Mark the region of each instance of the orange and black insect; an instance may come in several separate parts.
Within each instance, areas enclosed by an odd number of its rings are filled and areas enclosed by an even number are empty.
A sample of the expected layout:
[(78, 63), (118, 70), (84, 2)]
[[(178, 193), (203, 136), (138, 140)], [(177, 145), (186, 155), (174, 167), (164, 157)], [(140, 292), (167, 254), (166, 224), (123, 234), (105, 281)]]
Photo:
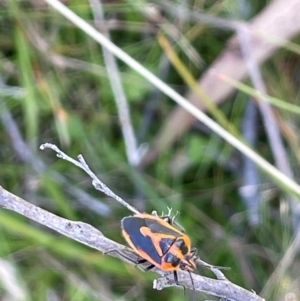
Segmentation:
[(150, 270), (155, 267), (156, 267), (164, 271), (173, 271), (175, 283), (179, 286), (177, 272), (180, 268), (182, 270), (193, 271), (196, 267), (194, 260), (196, 253), (196, 249), (191, 247), (191, 240), (187, 235), (173, 226), (173, 219), (169, 216), (164, 216), (160, 217), (156, 215), (152, 215), (144, 213), (140, 213), (133, 216), (123, 218), (121, 222), (123, 235), (132, 249), (144, 259), (137, 262), (139, 263), (149, 262), (150, 266), (145, 269)]

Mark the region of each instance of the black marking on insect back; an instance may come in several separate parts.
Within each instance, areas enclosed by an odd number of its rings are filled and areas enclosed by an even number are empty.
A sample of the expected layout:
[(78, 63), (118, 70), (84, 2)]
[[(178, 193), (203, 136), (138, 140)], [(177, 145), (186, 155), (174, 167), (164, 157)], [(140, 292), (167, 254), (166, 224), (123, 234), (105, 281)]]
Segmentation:
[(141, 226), (142, 227), (148, 227), (145, 223), (144, 219), (136, 217), (126, 217), (122, 219), (121, 224), (122, 222), (122, 227), (129, 237), (133, 244), (136, 248), (137, 250), (141, 250), (149, 256), (152, 260), (158, 264), (161, 264), (161, 258), (157, 252), (154, 245), (153, 244), (151, 237), (142, 235), (140, 231)]
[(176, 239), (174, 238), (175, 239), (167, 238), (161, 238), (159, 244), (160, 247), (162, 251), (163, 255), (164, 255), (168, 252), (170, 248), (173, 244)]
[(164, 258), (164, 261), (167, 263), (171, 263), (173, 267), (177, 267), (180, 263), (181, 262), (180, 258), (179, 258), (173, 254), (171, 253), (167, 253)]
[(157, 221), (157, 220), (145, 218), (144, 221), (145, 219), (146, 226), (150, 228), (153, 233), (158, 233), (163, 234), (172, 235), (175, 237), (179, 237), (183, 235), (179, 232), (168, 227), (166, 227), (162, 224)]
[(175, 245), (179, 248), (183, 255), (186, 255), (187, 254), (189, 250), (184, 240), (182, 239), (178, 239), (175, 243)]

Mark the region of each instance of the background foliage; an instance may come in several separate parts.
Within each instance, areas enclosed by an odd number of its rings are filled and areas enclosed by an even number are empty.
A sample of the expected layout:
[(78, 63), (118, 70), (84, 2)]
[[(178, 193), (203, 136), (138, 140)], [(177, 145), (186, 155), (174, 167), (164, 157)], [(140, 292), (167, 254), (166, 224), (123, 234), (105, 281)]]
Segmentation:
[[(100, 46), (40, 0), (17, 1), (0, 1), (0, 112), (1, 116), (0, 133), (0, 184), (15, 194), (56, 214), (70, 219), (84, 221), (98, 228), (109, 238), (124, 243), (120, 230), (120, 220), (131, 213), (112, 200), (94, 190), (88, 177), (81, 170), (62, 160), (57, 160), (52, 152), (41, 152), (38, 147), (43, 142), (55, 143), (71, 156), (75, 157), (81, 153), (99, 178), (115, 192), (142, 211), (167, 211), (167, 206), (180, 213), (179, 222), (190, 236), (202, 259), (212, 264), (232, 267), (225, 275), (234, 283), (263, 295), (267, 300), (282, 300), (291, 297), (300, 300), (299, 274), (300, 259), (296, 251), (292, 264), (283, 260), (292, 246), (294, 235), (298, 233), (298, 220), (290, 209), (289, 197), (276, 187), (272, 181), (253, 166), (247, 167), (243, 156), (204, 126), (197, 122), (171, 147), (159, 153), (156, 159), (143, 168), (132, 167), (128, 162), (116, 106)], [(0, 300), (176, 300), (189, 299), (189, 293), (185, 297), (179, 288), (171, 288), (159, 292), (151, 289), (155, 274), (147, 273), (83, 246), (11, 212), (0, 210)], [(113, 42), (182, 94), (188, 91), (186, 83), (168, 60), (157, 39), (159, 28), (141, 12), (141, 7), (129, 1), (105, 1), (103, 8)], [(159, 92), (122, 62), (117, 62), (131, 112), (132, 122), (139, 145), (150, 145), (176, 105)], [(199, 65), (195, 64), (186, 47), (173, 46), (177, 54), (193, 76), (198, 79), (225, 47), (232, 32), (190, 21), (180, 21), (165, 10), (160, 16), (181, 33), (199, 56)], [(266, 87), (278, 98), (289, 99), (296, 105), (299, 95), (299, 56), (283, 48), (261, 66)], [(202, 1), (184, 3), (173, 1), (172, 5), (179, 9), (182, 5), (231, 20), (235, 19), (250, 20), (268, 5), (268, 1)], [(247, 106), (253, 100), (243, 92), (237, 91), (218, 107), (243, 135), (249, 130), (244, 124), (248, 119)], [(274, 161), (261, 119), (257, 116), (252, 131), (256, 132), (255, 148), (270, 161)], [(245, 181), (245, 167), (253, 169), (257, 194), (246, 202), (240, 189)], [(84, 19), (93, 23), (92, 6), (86, 1), (71, 0), (64, 3)], [(292, 125), (291, 135), (298, 132), (299, 120), (290, 112), (277, 110), (282, 127)], [(298, 169), (298, 136), (293, 136), (293, 144), (285, 143), (289, 160), (296, 174)], [(249, 216), (252, 206), (259, 206), (253, 222)], [(280, 264), (285, 266), (280, 275), (273, 273)], [(199, 268), (198, 273), (213, 277), (209, 272)], [(199, 294), (197, 300), (212, 298)]]

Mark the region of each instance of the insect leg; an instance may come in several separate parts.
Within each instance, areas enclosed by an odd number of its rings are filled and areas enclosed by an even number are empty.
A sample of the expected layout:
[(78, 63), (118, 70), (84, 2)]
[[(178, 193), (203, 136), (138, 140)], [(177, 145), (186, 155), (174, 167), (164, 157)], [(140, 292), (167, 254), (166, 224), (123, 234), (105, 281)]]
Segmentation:
[(105, 254), (113, 253), (114, 252), (118, 254), (122, 257), (129, 261), (130, 262), (134, 263), (135, 264), (139, 264), (139, 260), (137, 261), (133, 259), (128, 256), (125, 255), (118, 250), (114, 249), (110, 250), (106, 252), (102, 253)]
[[(142, 264), (148, 262), (146, 259), (140, 259), (139, 261), (138, 259), (137, 265)], [(151, 264), (146, 268), (143, 269), (146, 271), (148, 271), (154, 268), (156, 266), (152, 264)]]
[(177, 271), (175, 271), (173, 272), (174, 276), (174, 280), (175, 284), (179, 286), (178, 277)]

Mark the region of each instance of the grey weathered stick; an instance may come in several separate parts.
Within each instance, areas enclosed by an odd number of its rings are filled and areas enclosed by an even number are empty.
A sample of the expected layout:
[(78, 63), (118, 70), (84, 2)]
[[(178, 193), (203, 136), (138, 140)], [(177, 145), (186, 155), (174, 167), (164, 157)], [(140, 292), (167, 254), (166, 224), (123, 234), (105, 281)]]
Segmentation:
[[(140, 258), (131, 250), (105, 237), (100, 231), (88, 224), (81, 222), (73, 221), (59, 217), (24, 200), (16, 196), (4, 189), (0, 186), (0, 207), (11, 210), (29, 218), (83, 244), (87, 245), (104, 253), (110, 252), (108, 254), (134, 264)], [(221, 297), (225, 297), (229, 300), (238, 301), (263, 301), (263, 299), (255, 294), (233, 284), (226, 280), (219, 280), (207, 278), (199, 275), (192, 274), (195, 290)], [(154, 284), (156, 289), (161, 289), (170, 286), (175, 286), (173, 274), (168, 277), (164, 277), (156, 280)], [(180, 271), (178, 274), (180, 284), (192, 290), (193, 286), (190, 280), (190, 275), (184, 271)], [(167, 274), (157, 268), (153, 270), (163, 276)]]
[[(62, 218), (56, 215), (34, 205), (11, 193), (4, 189), (0, 185), (0, 207), (11, 210), (52, 229), (68, 237), (105, 253), (112, 250), (118, 250), (122, 254), (125, 247), (105, 237), (100, 231), (88, 224), (81, 222), (73, 221)], [(121, 257), (121, 254), (116, 254), (116, 257)], [(128, 253), (132, 256), (133, 251)]]
[(92, 182), (95, 189), (100, 191), (112, 198), (134, 213), (139, 213), (139, 211), (113, 192), (113, 191), (102, 182), (99, 179), (89, 167), (85, 161), (82, 155), (78, 155), (78, 161), (72, 158), (63, 152), (55, 145), (51, 143), (45, 143), (40, 146), (41, 151), (47, 148), (51, 149), (57, 153), (57, 157), (70, 162), (83, 170), (92, 178), (93, 182)]
[[(82, 222), (72, 221), (59, 217), (24, 200), (12, 194), (4, 189), (0, 185), (0, 207), (14, 211), (48, 227), (68, 237), (100, 251), (134, 264), (136, 264), (141, 258), (133, 251), (105, 237), (100, 231), (88, 224)], [(218, 280), (204, 277), (183, 271), (178, 271), (178, 279), (181, 285), (188, 288), (235, 301), (247, 300), (252, 301), (261, 301), (265, 300), (255, 294), (237, 286), (228, 281), (221, 272), (217, 273), (214, 271), (214, 267), (198, 259), (201, 264), (211, 269), (219, 279)], [(49, 148), (56, 152), (58, 157), (72, 163), (85, 171), (93, 180), (93, 184), (95, 188), (110, 196), (136, 214), (137, 210), (111, 191), (105, 184), (101, 182), (91, 170), (81, 155), (78, 156), (78, 161), (70, 157), (59, 149), (56, 145), (49, 143), (41, 144), (41, 149)], [(176, 286), (174, 279), (173, 273), (164, 272), (156, 268), (152, 270), (165, 277), (156, 280), (154, 283), (154, 288), (159, 289), (170, 286)], [(146, 263), (141, 267), (146, 268), (148, 264)], [(193, 282), (189, 278), (193, 276)], [(171, 274), (166, 278), (165, 276)]]
[[(217, 280), (205, 277), (198, 275), (192, 274), (194, 285), (194, 290), (208, 293), (206, 294), (217, 296), (229, 301), (264, 301), (264, 299), (257, 295), (253, 292), (248, 291), (226, 280)], [(170, 286), (174, 286), (174, 281), (169, 277), (165, 277), (154, 280), (154, 288), (159, 289), (157, 290)], [(189, 274), (185, 272), (186, 273), (180, 273), (180, 277), (178, 279), (180, 283), (184, 283), (184, 285), (191, 282), (189, 276)], [(191, 285), (187, 286), (192, 289)]]

